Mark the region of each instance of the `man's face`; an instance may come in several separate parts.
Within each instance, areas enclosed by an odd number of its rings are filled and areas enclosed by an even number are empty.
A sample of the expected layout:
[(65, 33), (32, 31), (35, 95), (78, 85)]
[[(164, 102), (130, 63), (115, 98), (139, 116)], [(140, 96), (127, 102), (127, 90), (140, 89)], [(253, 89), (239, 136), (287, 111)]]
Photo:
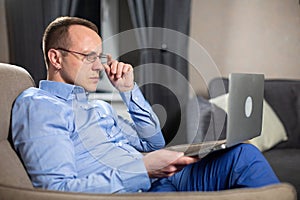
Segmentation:
[(76, 53), (68, 52), (67, 55), (62, 58), (62, 62), (61, 66), (60, 75), (63, 81), (66, 83), (82, 86), (84, 88), (88, 91), (95, 91), (99, 80), (99, 71), (103, 70), (103, 66), (98, 58), (93, 62), (88, 61), (87, 57), (81, 54), (88, 54), (94, 53), (95, 55), (99, 55), (103, 52), (101, 47), (102, 43), (101, 39), (97, 33), (90, 29), (86, 27), (78, 25), (72, 25), (69, 29), (69, 34), (71, 42), (71, 46), (67, 50), (82, 53), (80, 54)]

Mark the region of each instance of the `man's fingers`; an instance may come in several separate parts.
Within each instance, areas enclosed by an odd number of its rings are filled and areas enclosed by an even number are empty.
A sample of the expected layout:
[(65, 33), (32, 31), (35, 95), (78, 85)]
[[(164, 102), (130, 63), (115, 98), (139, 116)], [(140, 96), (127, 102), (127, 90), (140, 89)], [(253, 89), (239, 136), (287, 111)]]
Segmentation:
[(132, 70), (132, 66), (129, 64), (125, 64), (123, 68), (123, 73), (127, 73), (128, 72), (131, 70)]
[(113, 61), (112, 56), (113, 55), (107, 54), (107, 64), (110, 65), (111, 65), (112, 61)]
[(118, 62), (116, 60), (112, 60), (114, 61), (111, 61), (109, 65), (110, 69), (110, 71), (112, 74), (116, 74), (117, 72)]
[(106, 72), (108, 72), (109, 71), (110, 73), (110, 66), (107, 64), (102, 64)]
[(117, 66), (116, 73), (116, 78), (121, 78), (123, 74), (123, 69), (125, 65), (123, 62), (119, 62)]
[(177, 165), (183, 165), (183, 166), (191, 164), (200, 160), (198, 157), (191, 157), (187, 156), (183, 156), (179, 158), (172, 163), (172, 164)]
[(110, 72), (110, 75), (115, 75), (115, 78), (119, 79), (120, 78), (126, 73), (130, 71), (131, 69), (132, 71), (132, 66), (130, 64), (126, 64), (122, 62), (115, 61), (111, 61), (111, 62), (110, 66), (106, 65), (105, 68), (106, 69)]
[(134, 88), (134, 80), (133, 67), (129, 64), (128, 64), (121, 62), (116, 61), (118, 60), (113, 60), (111, 55), (107, 55), (107, 63), (102, 64), (109, 79), (113, 86), (118, 90), (122, 92), (128, 91)]

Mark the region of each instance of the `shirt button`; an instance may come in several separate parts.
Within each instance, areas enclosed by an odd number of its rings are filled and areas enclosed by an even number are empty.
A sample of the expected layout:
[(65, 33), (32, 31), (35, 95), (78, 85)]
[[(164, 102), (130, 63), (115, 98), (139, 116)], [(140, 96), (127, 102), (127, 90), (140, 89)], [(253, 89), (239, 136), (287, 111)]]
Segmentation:
[(134, 97), (134, 98), (137, 102), (139, 99), (138, 97)]

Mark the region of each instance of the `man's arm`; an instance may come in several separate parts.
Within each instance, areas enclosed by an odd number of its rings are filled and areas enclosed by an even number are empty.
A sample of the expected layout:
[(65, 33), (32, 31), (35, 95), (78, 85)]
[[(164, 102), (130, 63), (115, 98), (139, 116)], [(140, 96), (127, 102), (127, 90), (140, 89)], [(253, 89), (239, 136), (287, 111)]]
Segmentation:
[(150, 188), (150, 181), (142, 159), (138, 159), (132, 162), (119, 166), (117, 169), (108, 167), (80, 178), (77, 171), (74, 145), (71, 139), (74, 128), (72, 112), (64, 109), (65, 107), (58, 102), (56, 104), (50, 103), (39, 97), (37, 99), (17, 100), (14, 106), (12, 116), (12, 130), (13, 140), (15, 148), (21, 157), (34, 186), (44, 188), (55, 190), (81, 192), (94, 192), (103, 193), (126, 192), (135, 192), (139, 190), (146, 190)]
[(119, 91), (121, 96), (123, 100), (127, 106), (129, 114), (133, 120), (134, 125), (133, 126), (138, 136), (138, 138), (132, 136), (125, 133), (132, 133), (132, 131), (128, 130), (132, 127), (128, 127), (128, 123), (121, 119), (119, 121), (119, 126), (124, 129), (123, 133), (128, 136), (127, 137), (133, 146), (135, 146), (138, 150), (143, 151), (151, 151), (159, 149), (165, 146), (165, 142), (161, 130), (158, 118), (147, 101), (145, 100), (143, 95), (138, 87), (134, 81), (133, 71), (133, 67), (129, 64), (128, 64), (114, 60), (109, 55), (107, 64), (104, 64), (105, 70), (108, 77), (113, 86)]
[(145, 100), (143, 95), (137, 85), (135, 84), (134, 88), (131, 91), (120, 93), (122, 98), (128, 109), (128, 111), (133, 121), (133, 129), (135, 130), (138, 137), (134, 137), (134, 135), (128, 135), (128, 133), (133, 133), (129, 131), (128, 122), (123, 122), (125, 121), (119, 118), (119, 126), (123, 129), (123, 133), (127, 136), (128, 140), (139, 150), (142, 151), (147, 152), (160, 149), (164, 147), (165, 143), (161, 130), (159, 121), (156, 115), (147, 101)]
[[(129, 110), (129, 112), (135, 124), (137, 132), (142, 142), (140, 143), (150, 144), (149, 149), (146, 149), (147, 151), (163, 147), (165, 143), (161, 132), (159, 122), (151, 107), (144, 98), (137, 86), (134, 84), (133, 77), (133, 69), (131, 65), (116, 61), (109, 56), (107, 65), (103, 65), (107, 74), (111, 82), (121, 93), (121, 95)], [(183, 156), (183, 153), (179, 152), (174, 152), (162, 149), (162, 150), (155, 151), (150, 153), (143, 158), (144, 163), (150, 178), (157, 178), (168, 177), (181, 170), (185, 166), (199, 160), (198, 158), (189, 157)]]

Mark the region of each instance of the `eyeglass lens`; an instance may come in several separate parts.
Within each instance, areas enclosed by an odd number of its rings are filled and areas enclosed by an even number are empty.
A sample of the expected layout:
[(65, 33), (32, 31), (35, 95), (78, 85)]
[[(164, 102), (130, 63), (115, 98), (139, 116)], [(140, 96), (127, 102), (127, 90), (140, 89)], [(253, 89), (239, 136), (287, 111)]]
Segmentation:
[(107, 62), (107, 56), (104, 54), (97, 55), (96, 53), (91, 53), (93, 54), (90, 54), (86, 56), (87, 61), (91, 62), (95, 62), (97, 58), (99, 58), (102, 64), (108, 63)]

